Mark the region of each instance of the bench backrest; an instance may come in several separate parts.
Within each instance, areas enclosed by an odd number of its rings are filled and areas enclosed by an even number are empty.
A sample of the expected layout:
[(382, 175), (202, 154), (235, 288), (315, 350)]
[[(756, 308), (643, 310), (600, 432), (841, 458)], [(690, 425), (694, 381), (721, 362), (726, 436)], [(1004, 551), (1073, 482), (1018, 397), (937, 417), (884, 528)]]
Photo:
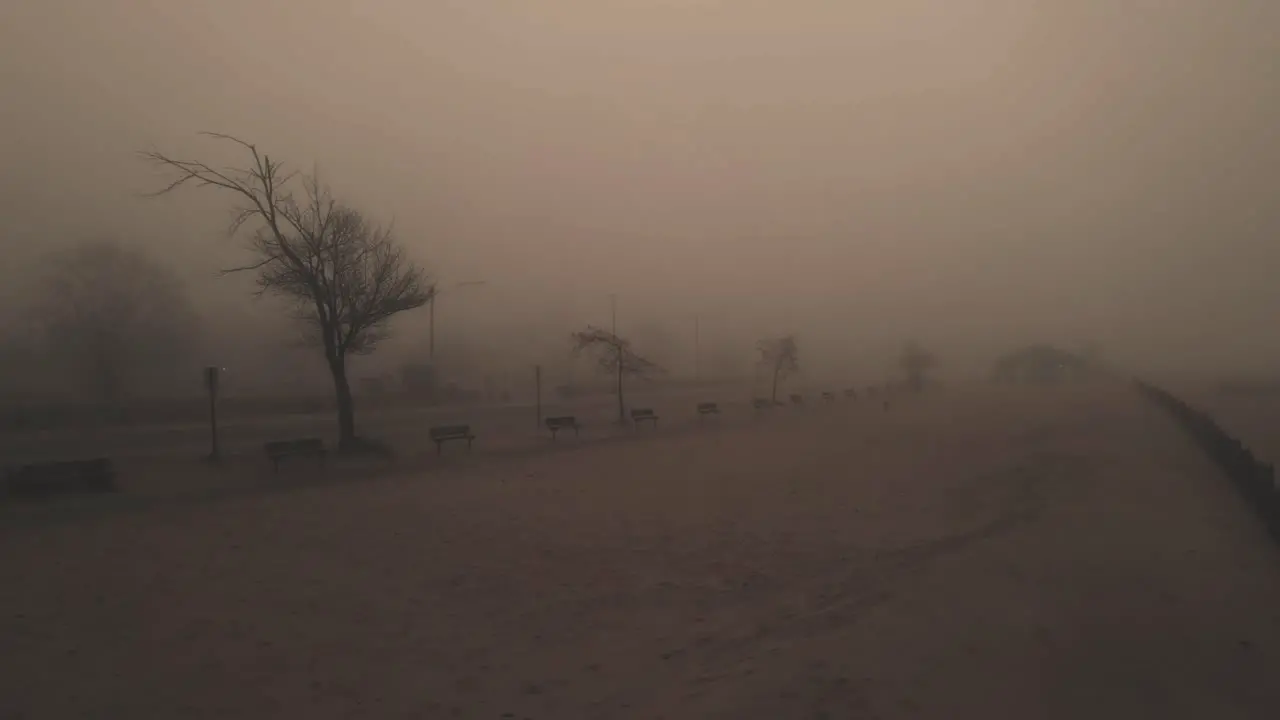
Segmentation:
[(631, 410), (631, 415), (633, 419), (641, 419), (654, 417), (654, 411), (650, 408), (636, 408)]
[(718, 405), (714, 402), (704, 402), (698, 404), (697, 409), (700, 412), (714, 412), (718, 410)]
[(576, 416), (558, 416), (556, 417), (548, 417), (545, 419), (545, 423), (548, 428), (556, 428), (573, 427), (577, 425)]
[(442, 439), (463, 438), (467, 437), (471, 434), (469, 425), (453, 425), (449, 426), (440, 426), (431, 428), (429, 432), (432, 439)]
[(303, 438), (298, 439), (268, 442), (264, 444), (264, 449), (267, 454), (273, 456), (285, 454), (323, 452), (325, 448), (323, 440), (319, 438)]

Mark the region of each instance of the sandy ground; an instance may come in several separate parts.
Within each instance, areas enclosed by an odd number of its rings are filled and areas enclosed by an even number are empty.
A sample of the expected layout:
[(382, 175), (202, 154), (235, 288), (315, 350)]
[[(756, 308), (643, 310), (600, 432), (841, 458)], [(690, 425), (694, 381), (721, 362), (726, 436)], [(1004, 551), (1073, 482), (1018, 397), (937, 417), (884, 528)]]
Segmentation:
[(1088, 390), (952, 392), (898, 404), (887, 414), (866, 406), (779, 413), (767, 419), (474, 460), (370, 480), (161, 504), (46, 525), (9, 525), (0, 536), (0, 717), (7, 718), (788, 718), (1274, 718), (1280, 710), (1280, 580), (1276, 550), (1226, 482), (1159, 412), (1119, 387)]

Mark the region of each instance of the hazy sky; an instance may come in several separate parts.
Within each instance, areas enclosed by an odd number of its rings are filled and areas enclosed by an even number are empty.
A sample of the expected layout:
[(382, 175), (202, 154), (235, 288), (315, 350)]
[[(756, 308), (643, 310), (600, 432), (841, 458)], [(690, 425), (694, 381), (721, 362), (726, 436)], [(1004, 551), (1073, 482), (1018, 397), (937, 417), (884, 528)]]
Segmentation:
[(519, 324), (547, 314), (566, 327), (607, 318), (609, 292), (620, 293), (620, 314), (674, 322), (696, 313), (751, 334), (798, 328), (819, 348), (882, 351), (910, 337), (977, 357), (1014, 341), (1098, 342), (1124, 358), (1167, 364), (1280, 362), (1280, 340), (1272, 330), (1280, 304), (1280, 82), (1280, 3), (1270, 0), (372, 0), (8, 0), (0, 10), (0, 157), (0, 242), (30, 251), (99, 229), (157, 244), (203, 294), (238, 246), (223, 236), (225, 198), (195, 192), (157, 202), (136, 197), (158, 179), (130, 153), (153, 146), (179, 155), (232, 159), (194, 132), (209, 129), (237, 134), (304, 168), (316, 162), (337, 191), (387, 220), (445, 281), (484, 277), (490, 284), (464, 301), (477, 322)]

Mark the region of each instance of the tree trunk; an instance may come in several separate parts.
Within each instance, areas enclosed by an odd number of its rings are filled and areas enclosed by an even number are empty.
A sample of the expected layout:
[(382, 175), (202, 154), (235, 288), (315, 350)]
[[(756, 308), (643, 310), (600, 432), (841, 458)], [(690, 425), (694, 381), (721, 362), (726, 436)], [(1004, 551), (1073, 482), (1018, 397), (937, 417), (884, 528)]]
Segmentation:
[(330, 360), (330, 367), (334, 382), (338, 414), (339, 434), (339, 448), (351, 448), (355, 443), (354, 406), (353, 399), (343, 359), (339, 358)]

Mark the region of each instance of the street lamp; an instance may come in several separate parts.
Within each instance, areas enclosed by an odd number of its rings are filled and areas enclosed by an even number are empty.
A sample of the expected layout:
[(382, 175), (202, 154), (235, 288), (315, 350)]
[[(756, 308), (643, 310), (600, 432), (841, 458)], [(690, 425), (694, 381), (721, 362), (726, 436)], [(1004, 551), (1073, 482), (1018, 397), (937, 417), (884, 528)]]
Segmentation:
[(436, 300), (441, 293), (458, 289), (469, 286), (477, 286), (486, 284), (485, 280), (472, 280), (457, 283), (445, 289), (433, 288), (429, 305), (429, 358), (434, 366), (434, 362), (435, 332), (434, 334)]

